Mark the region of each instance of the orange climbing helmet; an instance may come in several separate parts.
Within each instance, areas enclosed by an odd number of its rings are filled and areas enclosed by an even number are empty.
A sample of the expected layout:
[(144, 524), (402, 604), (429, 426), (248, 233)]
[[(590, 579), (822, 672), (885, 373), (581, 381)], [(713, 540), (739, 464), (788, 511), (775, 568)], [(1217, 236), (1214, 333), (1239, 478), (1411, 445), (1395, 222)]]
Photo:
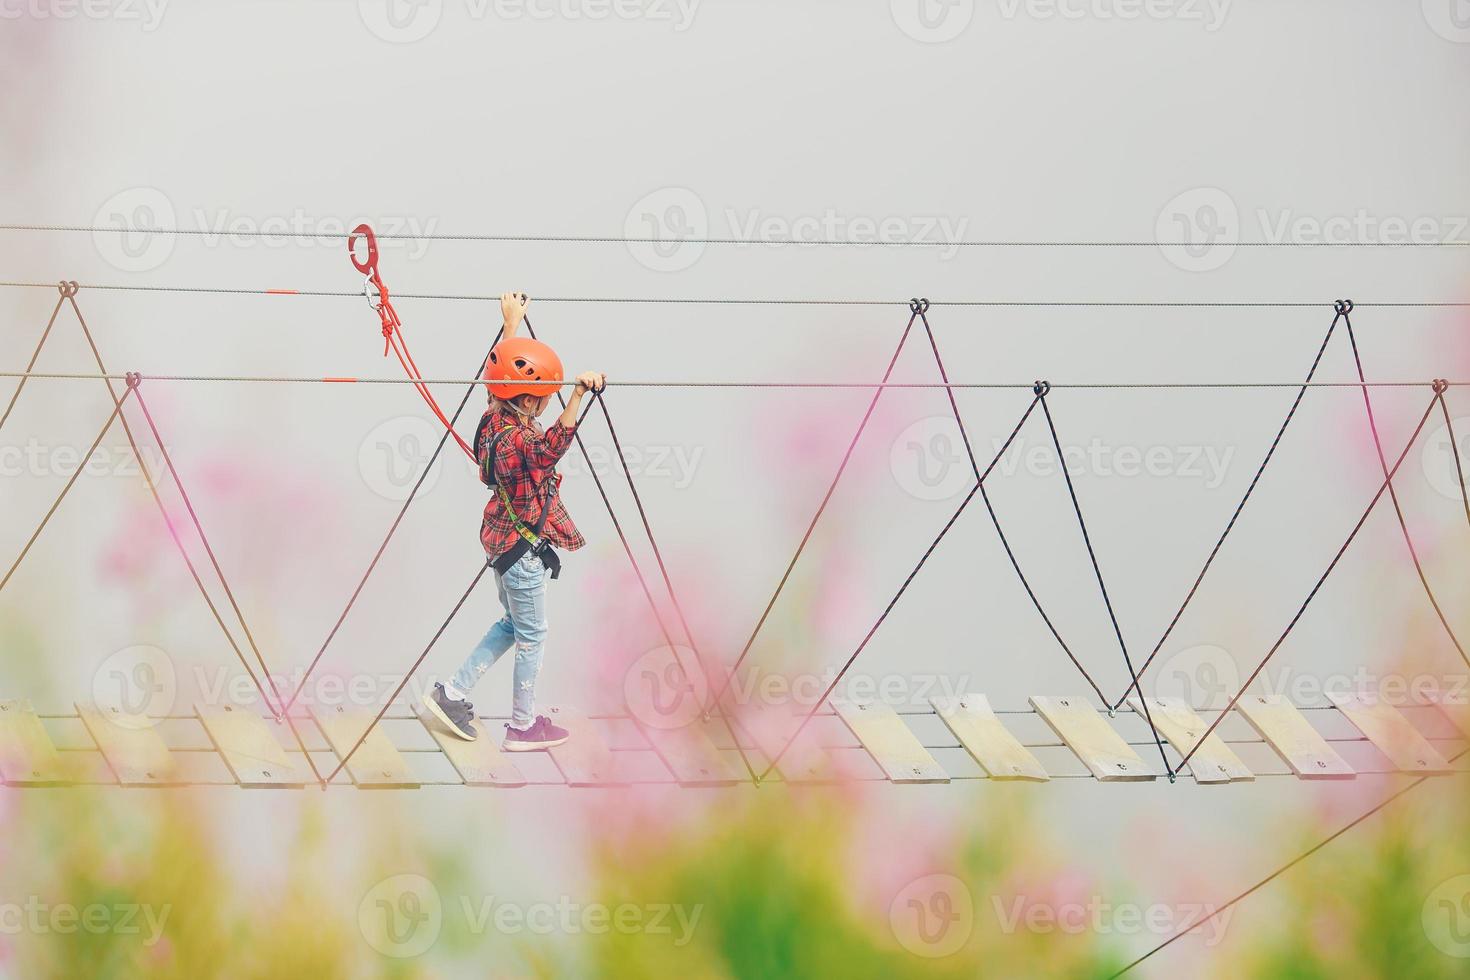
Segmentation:
[(500, 342), (493, 349), (487, 362), (485, 376), (489, 393), (497, 399), (508, 399), (524, 394), (539, 396), (552, 394), (557, 389), (550, 385), (529, 385), (524, 382), (563, 382), (564, 370), (560, 359), (550, 347), (536, 339), (515, 337)]

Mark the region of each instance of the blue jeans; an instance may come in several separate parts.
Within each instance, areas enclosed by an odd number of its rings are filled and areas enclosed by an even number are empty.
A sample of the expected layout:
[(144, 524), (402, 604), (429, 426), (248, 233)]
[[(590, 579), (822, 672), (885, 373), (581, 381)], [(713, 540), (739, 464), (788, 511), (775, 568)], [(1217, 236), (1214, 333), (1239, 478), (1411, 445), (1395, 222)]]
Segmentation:
[(528, 728), (534, 721), (534, 689), (542, 662), (548, 627), (545, 608), (547, 570), (539, 558), (529, 552), (503, 574), (496, 572), (497, 590), (506, 615), (491, 628), (452, 678), (453, 685), (461, 692), (469, 692), (489, 668), (514, 645), (516, 650), (513, 679), (514, 685), (511, 725), (519, 729)]

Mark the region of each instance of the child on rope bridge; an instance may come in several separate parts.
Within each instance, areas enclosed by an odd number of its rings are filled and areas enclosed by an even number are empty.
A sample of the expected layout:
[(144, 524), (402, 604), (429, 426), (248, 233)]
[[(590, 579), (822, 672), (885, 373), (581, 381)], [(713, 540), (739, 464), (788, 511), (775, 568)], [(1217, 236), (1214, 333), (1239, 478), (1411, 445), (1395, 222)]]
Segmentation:
[(569, 734), (544, 716), (534, 715), (534, 690), (543, 657), (547, 633), (546, 581), (559, 575), (561, 560), (553, 548), (574, 551), (586, 542), (569, 517), (558, 494), (561, 477), (554, 467), (571, 446), (584, 394), (603, 391), (606, 376), (595, 371), (577, 375), (575, 390), (552, 427), (544, 430), (535, 419), (546, 410), (557, 387), (527, 382), (563, 382), (562, 362), (550, 347), (532, 338), (516, 337), (529, 301), (524, 294), (504, 294), (501, 299), (505, 331), (487, 361), (485, 377), (490, 398), (474, 442), (482, 479), (493, 492), (483, 517), (479, 539), (494, 570), (499, 597), (505, 612), (448, 682), (436, 685), (424, 698), (427, 708), (457, 736), (471, 742), (477, 737), (473, 707), (467, 696), (481, 676), (514, 645), (513, 708), (503, 748), (508, 751), (542, 750), (565, 743)]

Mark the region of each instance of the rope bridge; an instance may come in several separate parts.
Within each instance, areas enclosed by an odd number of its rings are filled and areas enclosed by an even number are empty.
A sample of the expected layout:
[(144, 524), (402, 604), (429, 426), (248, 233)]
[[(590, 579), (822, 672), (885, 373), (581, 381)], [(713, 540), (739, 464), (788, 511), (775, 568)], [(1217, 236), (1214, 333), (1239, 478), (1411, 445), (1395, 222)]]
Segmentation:
[[(1435, 775), (1461, 772), (1462, 744), (1470, 734), (1461, 716), (1444, 706), (1451, 733), (1427, 735), (1396, 708), (1366, 695), (1343, 695), (1324, 709), (1348, 718), (1357, 733), (1325, 740), (1291, 702), (1246, 693), (1281, 649), (1384, 496), (1389, 497), (1423, 590), (1457, 655), (1470, 663), (1420, 560), (1393, 480), (1430, 419), (1439, 414), (1456, 446), (1446, 394), (1470, 380), (1367, 381), (1352, 323), (1353, 302), (1340, 299), (1304, 380), (1211, 384), (1137, 384), (965, 383), (950, 380), (930, 318), (930, 300), (910, 299), (906, 323), (880, 382), (768, 382), (636, 381), (628, 384), (665, 387), (855, 387), (873, 393), (818, 506), (742, 649), (728, 668), (700, 650), (627, 461), (617, 454), (678, 629), (666, 619), (578, 430), (577, 441), (653, 617), (683, 677), (693, 676), (678, 649), (693, 651), (700, 675), (722, 677), (693, 722), (671, 733), (627, 717), (643, 745), (607, 745), (574, 709), (554, 709), (578, 737), (548, 754), (558, 778), (528, 779), (487, 740), (461, 744), (398, 707), (398, 699), (487, 571), (483, 563), (395, 690), (375, 713), (345, 709), (294, 711), (312, 673), (317, 669), (449, 440), (474, 455), (455, 429), (483, 373), (484, 358), (473, 379), (425, 379), (415, 365), (378, 265), (370, 228), (352, 233), (370, 242), (367, 261), (352, 260), (366, 278), (361, 292), (96, 285), (91, 289), (367, 297), (381, 319), (386, 353), (394, 353), (406, 378), (313, 378), (180, 375), (148, 378), (153, 381), (409, 384), (445, 427), (437, 447), (293, 693), (279, 690), (147, 404), (143, 374), (109, 372), (77, 300), (81, 285), (67, 280), (25, 370), (0, 374), (18, 380), (0, 429), (30, 380), (101, 380), (113, 403), (88, 455), (118, 423), (192, 579), (269, 715), (230, 705), (199, 706), (191, 717), (209, 737), (208, 747), (168, 746), (151, 721), (80, 703), (75, 716), (37, 716), (24, 701), (0, 702), (0, 741), (8, 786), (101, 782), (125, 785), (172, 785), (205, 756), (224, 765), (230, 779), (202, 779), (201, 784), (336, 786), (345, 778), (358, 786), (473, 785), (616, 785), (639, 781), (688, 785), (876, 779), (894, 782), (946, 782), (977, 778), (1150, 780), (1190, 773), (1198, 783), (1250, 781), (1258, 776), (1349, 779), (1360, 773), (1418, 773), (1421, 777), (1343, 830), (1358, 824)], [(1064, 419), (1055, 394), (1068, 388), (1158, 388), (1162, 387), (1295, 389), (1295, 396), (1248, 487), (1155, 644), (1142, 659), (1127, 644), (1075, 483), (1062, 467), (1068, 499), (1129, 683), (1110, 695), (1074, 652), (1032, 585), (987, 490), (987, 482), (1026, 425), (1041, 425), (1060, 456)], [(771, 727), (752, 720), (749, 706), (731, 703), (730, 691), (832, 499), (885, 389), (931, 387), (945, 392), (975, 481), (815, 704)], [(1343, 542), (1241, 689), (1209, 720), (1183, 701), (1144, 696), (1141, 682), (1194, 598), (1273, 460), (1309, 388), (1358, 388), (1384, 479)], [(1085, 697), (1035, 697), (1031, 709), (1061, 742), (1017, 740), (978, 694), (932, 704), (921, 715), (942, 725), (948, 736), (919, 738), (912, 720), (879, 703), (836, 701), (834, 693), (941, 543), (978, 497), (1039, 619), (1092, 694)], [(977, 457), (953, 392), (969, 388), (1013, 389), (1025, 394), (1009, 437), (989, 461)], [(1417, 387), (1429, 396), (1412, 434), (1397, 453), (1384, 448), (1370, 392), (1382, 387)], [(40, 372), (35, 367), (63, 306), (73, 311), (95, 360), (95, 374)], [(163, 476), (179, 495), (230, 612), (222, 612), (160, 496)], [(74, 720), (83, 725), (93, 744), (61, 750), (95, 754), (94, 780), (62, 768), (46, 727)], [(933, 356), (939, 382), (902, 385), (890, 380), (900, 354), (919, 331)], [(1346, 336), (1356, 366), (1356, 381), (1320, 381), (1315, 375), (1335, 336)], [(951, 306), (1020, 305), (1325, 307), (1317, 303), (1023, 303), (951, 300)], [(0, 581), (3, 591), (84, 470), (77, 468)], [(562, 302), (725, 302), (887, 305), (883, 300), (652, 300), (563, 298)], [(431, 750), (396, 745), (384, 735), (384, 723), (414, 723), (436, 743)], [(441, 780), (409, 778), (403, 756), (443, 757), (454, 772)], [(617, 756), (641, 753), (657, 759), (662, 769), (644, 781), (621, 776)], [(133, 427), (139, 415), (163, 459), (162, 473), (151, 472)], [(1064, 747), (1081, 772), (1042, 766), (1032, 751)], [(831, 754), (856, 751), (878, 767), (866, 775), (832, 765)], [(1246, 767), (1235, 746), (1268, 745), (1279, 761)], [(950, 773), (932, 754), (961, 752), (982, 771)], [(839, 718), (856, 746), (814, 737), (814, 730)], [(452, 414), (439, 406), (433, 388), (461, 384), (466, 390)], [(622, 447), (605, 395), (591, 399), (617, 448)], [(1221, 738), (1222, 725), (1243, 717), (1259, 738)], [(1141, 724), (1140, 738), (1124, 739), (1109, 723), (1121, 714)], [(1374, 755), (1350, 764), (1338, 748), (1364, 747)], [(1460, 307), (1461, 303), (1384, 302), (1383, 307)], [(1470, 524), (1470, 492), (1457, 468), (1466, 518)], [(311, 778), (281, 776), (299, 770), (292, 758), (304, 761)], [(467, 295), (419, 294), (422, 299), (482, 299)], [(272, 723), (289, 733), (290, 750), (276, 738)]]

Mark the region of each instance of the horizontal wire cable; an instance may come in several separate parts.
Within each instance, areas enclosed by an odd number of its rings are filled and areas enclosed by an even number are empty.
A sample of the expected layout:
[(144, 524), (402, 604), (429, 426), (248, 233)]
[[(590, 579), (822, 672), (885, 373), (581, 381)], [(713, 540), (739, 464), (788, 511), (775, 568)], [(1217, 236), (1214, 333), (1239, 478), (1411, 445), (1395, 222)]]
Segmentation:
[[(375, 233), (378, 241), (518, 243), (779, 246), (966, 248), (1134, 248), (1189, 247), (1212, 243), (1148, 240), (1037, 240), (1033, 239), (866, 241), (851, 239), (825, 238), (755, 239), (731, 237), (685, 237), (410, 232), (402, 233)], [(0, 231), (42, 233), (133, 234), (188, 237), (243, 238), (326, 241), (348, 241), (350, 232), (248, 229), (238, 231), (202, 228), (146, 227), (52, 224), (0, 224)], [(1470, 246), (1470, 240), (1453, 239), (1441, 241), (1223, 241), (1216, 244), (1243, 247), (1295, 248), (1300, 247), (1406, 247), (1417, 248)]]
[[(607, 387), (641, 388), (734, 389), (883, 389), (1031, 390), (1036, 382), (908, 382), (721, 380), (607, 380)], [(136, 374), (143, 380), (164, 382), (227, 383), (410, 385), (455, 385), (482, 384), (484, 379), (412, 379), (408, 378), (179, 374)], [(1050, 382), (1053, 390), (1234, 390), (1302, 388), (1302, 381), (1246, 381), (1236, 382)], [(18, 371), (0, 371), (0, 378), (74, 381), (127, 380), (125, 374)], [(1306, 387), (1354, 389), (1373, 388), (1417, 388), (1433, 386), (1435, 380), (1366, 381), (1313, 381)], [(554, 390), (568, 383), (529, 381), (522, 384)], [(1470, 387), (1470, 380), (1445, 380), (1447, 387)]]
[[(1273, 309), (1332, 308), (1333, 301), (1263, 300), (1259, 301), (1083, 300), (1040, 301), (965, 299), (956, 300), (930, 299), (932, 307), (1059, 308), (1170, 308)], [(875, 298), (838, 299), (822, 298), (620, 297), (535, 297), (536, 303), (591, 304), (880, 307), (909, 306), (910, 298), (879, 299)], [(224, 295), (289, 296), (363, 299), (363, 290), (341, 290), (78, 283), (79, 290)], [(393, 292), (394, 299), (482, 302), (499, 302), (500, 295), (463, 293)], [(1470, 301), (1391, 301), (1354, 301), (1355, 308), (1470, 308)], [(0, 288), (29, 288), (56, 289), (56, 282), (0, 281)]]

